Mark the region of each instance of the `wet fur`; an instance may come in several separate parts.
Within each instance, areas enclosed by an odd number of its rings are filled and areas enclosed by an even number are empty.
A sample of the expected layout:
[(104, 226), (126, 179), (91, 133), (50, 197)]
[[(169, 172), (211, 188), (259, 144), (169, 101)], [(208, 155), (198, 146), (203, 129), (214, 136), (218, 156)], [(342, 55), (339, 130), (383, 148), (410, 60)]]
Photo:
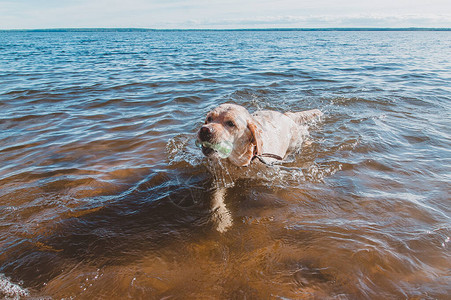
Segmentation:
[[(260, 111), (250, 114), (245, 107), (233, 104), (222, 104), (208, 113), (204, 124), (198, 132), (198, 141), (216, 144), (225, 141), (233, 143), (233, 149), (227, 160), (232, 164), (239, 167), (248, 166), (256, 155), (267, 153), (277, 155), (283, 158), (301, 145), (303, 136), (301, 126), (310, 121), (322, 115), (322, 112), (316, 109), (302, 112), (290, 112), (282, 113), (274, 111)], [(233, 224), (233, 219), (225, 204), (225, 199), (227, 192), (227, 188), (223, 186), (217, 186), (213, 192), (211, 208), (216, 225), (216, 229), (220, 232), (226, 232)], [(214, 151), (203, 149), (203, 153), (207, 156), (219, 158)]]
[[(316, 109), (299, 112), (290, 112), (282, 113), (275, 111), (263, 110), (251, 114), (242, 106), (234, 104), (222, 104), (208, 113), (206, 119), (205, 123), (202, 128), (208, 129), (211, 133), (211, 137), (207, 141), (213, 143), (219, 143), (222, 141), (227, 141), (233, 143), (233, 149), (231, 154), (227, 159), (233, 164), (237, 166), (247, 166), (251, 163), (253, 156), (265, 153), (270, 153), (279, 156), (283, 158), (301, 145), (302, 141), (302, 130), (301, 126), (314, 119), (322, 115), (322, 112)], [(199, 130), (198, 139), (202, 141), (202, 137)]]

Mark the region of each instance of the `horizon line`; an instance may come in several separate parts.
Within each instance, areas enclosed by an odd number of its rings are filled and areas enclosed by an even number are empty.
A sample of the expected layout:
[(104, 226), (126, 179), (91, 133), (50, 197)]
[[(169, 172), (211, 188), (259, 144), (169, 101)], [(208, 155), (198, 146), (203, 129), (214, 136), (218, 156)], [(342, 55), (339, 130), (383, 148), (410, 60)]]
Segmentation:
[(23, 29), (0, 29), (0, 32), (16, 31), (17, 32), (68, 32), (72, 31), (81, 32), (137, 32), (164, 31), (451, 31), (451, 27), (335, 27), (313, 28), (299, 28), (295, 27), (291, 28), (220, 28), (156, 28), (122, 27), (70, 27), (66, 28), (62, 27), (63, 28), (45, 28)]

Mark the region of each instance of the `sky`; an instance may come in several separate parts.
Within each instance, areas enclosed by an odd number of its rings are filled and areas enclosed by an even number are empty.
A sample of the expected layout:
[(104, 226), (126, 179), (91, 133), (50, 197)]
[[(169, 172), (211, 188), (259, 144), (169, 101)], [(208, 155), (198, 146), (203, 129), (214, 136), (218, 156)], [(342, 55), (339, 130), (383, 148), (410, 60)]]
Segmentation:
[(166, 29), (224, 29), (257, 28), (306, 28), (355, 27), (392, 27), (396, 28), (415, 27), (430, 27), (451, 28), (451, 0), (283, 0), (187, 0), (37, 0), (0, 0), (0, 29), (37, 29), (60, 28), (143, 28)]

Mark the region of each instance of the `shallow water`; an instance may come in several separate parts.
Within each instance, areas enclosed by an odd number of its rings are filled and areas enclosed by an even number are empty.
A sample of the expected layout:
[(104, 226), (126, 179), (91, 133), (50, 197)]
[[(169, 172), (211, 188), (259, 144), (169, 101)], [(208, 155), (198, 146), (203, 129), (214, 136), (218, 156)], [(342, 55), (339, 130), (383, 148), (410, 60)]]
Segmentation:
[[(447, 32), (302, 32), (171, 31), (119, 33), (115, 32), (0, 32), (0, 297), (19, 296), (94, 299), (152, 298), (195, 299), (335, 298), (344, 299), (390, 299), (397, 298), (446, 299), (451, 293), (451, 208), (450, 203), (451, 129), (451, 34)], [(246, 169), (208, 162), (194, 144), (194, 136), (208, 110), (224, 101), (240, 104), (250, 109), (301, 110), (320, 108), (325, 114), (320, 121), (309, 126), (309, 135), (295, 161), (278, 168), (255, 166)], [(217, 193), (223, 193), (224, 204), (214, 206)]]

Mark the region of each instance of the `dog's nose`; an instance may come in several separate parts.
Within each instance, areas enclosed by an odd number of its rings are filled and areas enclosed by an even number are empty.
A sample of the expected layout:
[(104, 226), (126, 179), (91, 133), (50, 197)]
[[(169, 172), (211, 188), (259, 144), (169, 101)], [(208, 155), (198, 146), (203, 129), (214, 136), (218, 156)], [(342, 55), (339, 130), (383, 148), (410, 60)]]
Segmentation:
[(203, 141), (208, 141), (210, 140), (212, 136), (213, 130), (208, 127), (204, 126), (202, 126), (199, 133), (199, 138)]

